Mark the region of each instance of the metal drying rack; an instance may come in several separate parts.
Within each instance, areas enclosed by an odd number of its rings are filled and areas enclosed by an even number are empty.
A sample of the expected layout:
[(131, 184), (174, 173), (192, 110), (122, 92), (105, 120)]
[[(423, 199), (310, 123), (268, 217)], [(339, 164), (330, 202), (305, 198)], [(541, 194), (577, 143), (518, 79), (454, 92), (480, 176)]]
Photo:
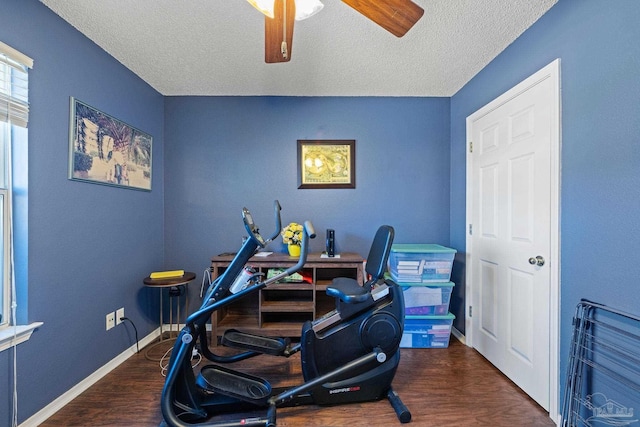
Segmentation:
[(634, 315), (583, 299), (577, 306), (573, 320), (573, 329), (567, 377), (564, 392), (561, 427), (629, 426), (640, 426), (640, 316)]

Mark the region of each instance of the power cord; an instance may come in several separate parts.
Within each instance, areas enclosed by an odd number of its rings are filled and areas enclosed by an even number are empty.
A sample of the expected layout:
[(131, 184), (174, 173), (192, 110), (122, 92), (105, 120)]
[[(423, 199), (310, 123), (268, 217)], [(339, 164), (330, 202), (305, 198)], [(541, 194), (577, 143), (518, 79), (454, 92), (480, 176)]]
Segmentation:
[[(161, 370), (161, 375), (166, 378), (167, 371), (169, 367), (169, 361), (165, 362), (165, 361), (172, 351), (174, 347), (170, 347), (162, 356), (159, 362)], [(194, 368), (200, 364), (203, 359), (203, 357), (198, 350), (194, 347), (192, 351), (192, 355), (191, 359), (197, 358), (196, 362), (190, 367)]]
[[(207, 285), (207, 289), (210, 287), (211, 283), (211, 269), (207, 267), (204, 271), (201, 285), (200, 294), (200, 298), (202, 298), (204, 294), (205, 284)], [(206, 284), (205, 282), (206, 279)]]
[(128, 321), (133, 327), (135, 332), (136, 346), (137, 350), (136, 352), (138, 355), (140, 351), (139, 348), (138, 332), (136, 327), (134, 323), (129, 318), (125, 317), (121, 317), (120, 320), (121, 321)]
[(166, 375), (168, 368), (169, 363), (164, 364), (164, 362), (166, 358), (172, 351), (173, 347), (170, 347), (163, 355), (160, 359), (159, 364), (160, 364), (161, 372), (162, 377), (166, 377)]

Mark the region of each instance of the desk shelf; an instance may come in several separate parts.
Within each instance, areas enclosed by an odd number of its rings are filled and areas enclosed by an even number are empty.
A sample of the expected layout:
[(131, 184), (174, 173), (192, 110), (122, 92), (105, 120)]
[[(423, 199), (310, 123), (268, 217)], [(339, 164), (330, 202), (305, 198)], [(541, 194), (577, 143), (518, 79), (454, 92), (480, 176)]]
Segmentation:
[(284, 300), (282, 301), (264, 301), (261, 303), (260, 312), (263, 313), (289, 313), (307, 312), (314, 313), (315, 311), (315, 303), (312, 301)]
[[(212, 345), (216, 345), (217, 339), (228, 329), (238, 329), (246, 332), (271, 336), (300, 337), (302, 325), (305, 321), (314, 319), (321, 316), (335, 307), (334, 299), (326, 295), (326, 288), (335, 277), (350, 277), (356, 279), (360, 284), (364, 283), (363, 258), (356, 253), (342, 253), (340, 258), (322, 258), (319, 253), (308, 254), (307, 261), (303, 269), (304, 277), (311, 277), (311, 283), (303, 282), (274, 283), (254, 294), (248, 295), (225, 309), (212, 315), (212, 341)], [(297, 259), (284, 254), (273, 253), (267, 257), (254, 257), (246, 264), (266, 275), (268, 270), (274, 268), (287, 268), (297, 263)], [(217, 256), (212, 258), (211, 267), (213, 281), (220, 276), (230, 264), (232, 256)]]

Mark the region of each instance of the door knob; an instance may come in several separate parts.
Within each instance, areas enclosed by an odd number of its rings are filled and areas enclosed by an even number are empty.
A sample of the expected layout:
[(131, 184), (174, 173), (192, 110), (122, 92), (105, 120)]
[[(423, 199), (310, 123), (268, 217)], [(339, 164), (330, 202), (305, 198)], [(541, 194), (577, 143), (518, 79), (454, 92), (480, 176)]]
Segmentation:
[(529, 258), (529, 260), (528, 260), (531, 265), (543, 266), (545, 263), (545, 259), (541, 256), (537, 255), (539, 256)]

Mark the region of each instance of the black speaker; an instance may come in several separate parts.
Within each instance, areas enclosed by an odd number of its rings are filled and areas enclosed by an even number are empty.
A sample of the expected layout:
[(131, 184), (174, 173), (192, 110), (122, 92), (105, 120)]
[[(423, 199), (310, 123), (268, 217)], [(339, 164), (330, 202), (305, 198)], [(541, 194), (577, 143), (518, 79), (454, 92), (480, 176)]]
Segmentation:
[(326, 232), (326, 252), (329, 257), (334, 257), (335, 255), (335, 230), (331, 229), (327, 229)]

